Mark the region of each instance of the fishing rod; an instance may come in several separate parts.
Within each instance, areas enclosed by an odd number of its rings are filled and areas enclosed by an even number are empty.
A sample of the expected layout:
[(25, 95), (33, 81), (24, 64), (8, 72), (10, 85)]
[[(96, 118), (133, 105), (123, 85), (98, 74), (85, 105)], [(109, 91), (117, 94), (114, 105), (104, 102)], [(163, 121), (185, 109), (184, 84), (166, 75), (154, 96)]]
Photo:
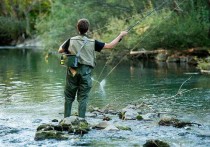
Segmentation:
[[(163, 3), (156, 8), (154, 9), (150, 12), (144, 17), (140, 20), (135, 23), (127, 28), (126, 31), (128, 32), (132, 30), (132, 29), (140, 23), (144, 21), (144, 20), (155, 12), (160, 8), (167, 2), (165, 0)], [(120, 42), (122, 39), (122, 38), (118, 41)]]
[[(140, 23), (142, 22), (149, 16), (162, 7), (166, 2), (165, 0), (163, 3), (156, 8), (154, 9), (150, 12), (142, 19), (138, 21), (134, 24), (130, 26), (126, 29), (127, 31), (128, 32)], [(111, 73), (118, 65), (118, 64), (107, 74), (106, 78), (110, 73), (111, 75)], [(99, 79), (101, 75), (104, 70), (107, 63), (104, 65), (104, 67), (100, 74), (98, 79)], [(122, 38), (118, 41), (120, 42), (122, 39)], [(122, 59), (121, 59), (119, 63), (120, 63)]]

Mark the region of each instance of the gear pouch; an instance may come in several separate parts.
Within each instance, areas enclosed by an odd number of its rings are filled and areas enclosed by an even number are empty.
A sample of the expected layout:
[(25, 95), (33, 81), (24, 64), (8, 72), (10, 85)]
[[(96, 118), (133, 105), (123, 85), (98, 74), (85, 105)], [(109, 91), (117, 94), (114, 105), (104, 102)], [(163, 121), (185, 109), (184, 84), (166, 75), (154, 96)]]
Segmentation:
[(67, 63), (66, 61), (67, 67), (76, 68), (78, 67), (78, 56), (74, 55), (68, 55), (67, 58)]

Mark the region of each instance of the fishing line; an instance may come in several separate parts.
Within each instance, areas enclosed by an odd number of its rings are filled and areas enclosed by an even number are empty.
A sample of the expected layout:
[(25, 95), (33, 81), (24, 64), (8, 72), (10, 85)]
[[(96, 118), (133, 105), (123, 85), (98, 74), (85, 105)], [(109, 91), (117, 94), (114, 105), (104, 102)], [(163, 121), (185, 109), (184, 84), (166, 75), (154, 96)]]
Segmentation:
[[(166, 4), (166, 1), (164, 2), (160, 5), (159, 6), (151, 11), (152, 12), (146, 13), (148, 12), (142, 12), (141, 15), (145, 15), (143, 14), (147, 13), (148, 16), (150, 13), (155, 11), (155, 9), (156, 9), (156, 12), (160, 11), (162, 9), (157, 9), (158, 8), (160, 8), (165, 2)], [(92, 33), (97, 32), (104, 29), (105, 28), (109, 27), (111, 25), (110, 24), (106, 25), (104, 27), (97, 29), (96, 29), (90, 32), (94, 32)], [(125, 21), (130, 20), (136, 18), (137, 16), (130, 16), (132, 17), (128, 17), (124, 19), (120, 19)], [(131, 26), (126, 29), (129, 30), (127, 29), (131, 30), (129, 28), (131, 27)], [(147, 16), (145, 16), (141, 19), (145, 19), (143, 18)], [(140, 16), (138, 16), (138, 17), (139, 17)], [(139, 22), (139, 21), (138, 20), (138, 22)], [(136, 23), (137, 23), (137, 22), (136, 21)]]
[[(163, 6), (166, 2), (165, 0), (163, 3), (156, 8), (150, 12), (144, 17), (139, 21), (138, 21), (134, 24), (128, 27), (127, 30), (128, 32), (136, 26), (143, 21), (149, 16), (155, 12)], [(122, 57), (124, 58), (121, 58), (121, 60), (116, 64), (117, 65), (113, 67), (110, 71), (105, 77), (102, 81), (108, 77), (112, 72), (123, 60), (126, 55), (127, 55), (127, 54)], [(97, 82), (99, 80), (108, 62), (107, 61), (103, 68), (99, 76)], [(111, 54), (113, 51), (112, 49)], [(95, 83), (94, 86), (92, 87), (95, 87)]]
[[(106, 79), (105, 78), (107, 78), (113, 71), (123, 60), (123, 58), (128, 54), (125, 54), (121, 59), (116, 65), (117, 66), (115, 66), (111, 69), (109, 73), (108, 73), (102, 81)], [(159, 26), (158, 24), (157, 26), (151, 29), (147, 34), (147, 35), (144, 36), (136, 45), (136, 46), (135, 46), (131, 49), (131, 51), (145, 39), (151, 32)], [(172, 12), (166, 17), (162, 19), (165, 20), (166, 18), (170, 18), (170, 16), (174, 13)], [(143, 21), (138, 21), (140, 22), (137, 22), (133, 25), (130, 27), (132, 28), (141, 22)], [(187, 0), (183, 0), (183, 1), (178, 4), (180, 5)], [(146, 17), (152, 14), (150, 12), (149, 15), (146, 16)], [(104, 69), (103, 67), (103, 70), (100, 72), (102, 73)], [(165, 3), (166, 3), (166, 1), (162, 2)], [(106, 63), (104, 67), (105, 67), (107, 63)], [(154, 11), (155, 10), (151, 11), (154, 12)], [(100, 78), (99, 76), (98, 80)]]

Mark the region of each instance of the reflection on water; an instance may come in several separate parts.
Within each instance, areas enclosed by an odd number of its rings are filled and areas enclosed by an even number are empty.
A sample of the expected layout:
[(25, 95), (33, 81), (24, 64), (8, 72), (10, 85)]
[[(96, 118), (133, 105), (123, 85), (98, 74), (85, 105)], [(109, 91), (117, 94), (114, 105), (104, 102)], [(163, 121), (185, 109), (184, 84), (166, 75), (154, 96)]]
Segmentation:
[[(99, 61), (94, 71), (92, 77), (93, 83), (93, 87), (90, 94), (89, 104), (98, 107), (103, 107), (109, 104), (115, 108), (120, 109), (129, 103), (140, 102), (144, 102), (152, 107), (152, 109), (159, 112), (172, 112), (179, 116), (184, 116), (188, 119), (203, 124), (210, 125), (209, 121), (210, 104), (210, 76), (201, 75), (196, 68), (184, 63), (180, 64), (170, 63), (161, 63), (136, 61), (129, 63), (121, 63), (107, 78), (107, 74), (112, 70), (115, 65), (107, 65), (104, 71), (100, 77), (99, 76), (104, 66), (104, 61)], [(61, 119), (63, 116), (63, 90), (65, 82), (65, 77), (66, 69), (59, 65), (59, 59), (56, 54), (49, 56), (47, 61), (43, 52), (32, 50), (28, 50), (0, 50), (0, 128), (0, 139), (0, 144), (11, 146), (13, 141), (20, 146), (26, 146), (23, 142), (29, 142), (32, 146), (38, 143), (33, 141), (35, 129), (39, 123), (48, 122), (54, 118)], [(179, 90), (182, 84), (181, 90), (189, 91), (175, 97)], [(17, 135), (25, 135), (24, 138), (17, 137)], [(74, 104), (74, 111), (76, 111), (77, 104)], [(43, 142), (46, 146), (50, 144), (49, 142)], [(2, 131), (4, 127), (8, 132)], [(15, 133), (9, 133), (12, 129)], [(190, 76), (191, 79), (185, 82)]]

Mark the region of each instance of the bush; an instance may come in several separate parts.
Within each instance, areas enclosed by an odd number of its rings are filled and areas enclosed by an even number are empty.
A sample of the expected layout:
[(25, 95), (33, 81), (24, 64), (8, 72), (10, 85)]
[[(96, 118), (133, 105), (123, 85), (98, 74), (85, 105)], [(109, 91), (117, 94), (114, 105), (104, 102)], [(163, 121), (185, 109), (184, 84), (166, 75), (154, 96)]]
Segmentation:
[(25, 22), (20, 21), (13, 18), (4, 17), (0, 17), (0, 44), (3, 45), (8, 44), (13, 40), (17, 40), (20, 35), (24, 33), (25, 27)]
[(203, 70), (210, 70), (210, 57), (205, 58), (207, 59), (199, 59), (198, 62), (198, 66), (197, 64), (198, 69)]
[[(174, 49), (184, 49), (188, 48), (210, 46), (210, 41), (208, 37), (208, 33), (210, 24), (209, 19), (210, 13), (205, 3), (201, 2), (198, 3), (193, 1), (183, 3), (179, 6), (181, 10), (178, 12), (172, 7), (172, 0), (167, 5), (146, 18), (147, 14), (151, 12), (156, 3), (152, 5), (152, 1), (140, 11), (135, 11), (131, 9), (132, 13), (123, 13), (117, 9), (108, 9), (108, 6), (112, 6), (117, 8), (114, 2), (104, 2), (99, 7), (95, 6), (97, 2), (91, 1), (87, 1), (82, 5), (78, 2), (69, 3), (70, 2), (66, 0), (61, 1), (54, 1), (52, 4), (51, 12), (49, 16), (40, 18), (36, 23), (36, 27), (46, 47), (51, 48), (56, 48), (66, 39), (77, 34), (75, 27), (78, 18), (86, 18), (90, 20), (91, 26), (91, 32), (94, 37), (105, 42), (108, 42), (116, 37), (120, 31), (125, 30), (129, 26), (134, 24), (138, 21), (144, 20), (133, 28), (129, 33), (116, 48), (131, 49), (131, 50), (144, 48), (147, 50), (151, 50), (159, 48)], [(97, 7), (101, 10), (110, 10), (108, 11), (96, 11)], [(193, 6), (195, 2), (198, 5)], [(135, 1), (136, 4), (140, 2)], [(142, 1), (146, 3), (146, 1)]]

